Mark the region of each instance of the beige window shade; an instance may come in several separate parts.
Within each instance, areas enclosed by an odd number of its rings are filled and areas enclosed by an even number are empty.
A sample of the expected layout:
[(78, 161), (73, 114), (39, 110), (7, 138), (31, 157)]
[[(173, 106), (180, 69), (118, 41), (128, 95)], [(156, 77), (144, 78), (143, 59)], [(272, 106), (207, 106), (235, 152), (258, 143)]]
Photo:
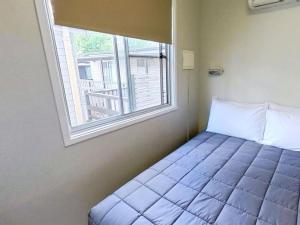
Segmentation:
[(107, 33), (155, 41), (163, 43), (172, 43), (172, 0), (52, 0), (55, 24), (60, 25)]

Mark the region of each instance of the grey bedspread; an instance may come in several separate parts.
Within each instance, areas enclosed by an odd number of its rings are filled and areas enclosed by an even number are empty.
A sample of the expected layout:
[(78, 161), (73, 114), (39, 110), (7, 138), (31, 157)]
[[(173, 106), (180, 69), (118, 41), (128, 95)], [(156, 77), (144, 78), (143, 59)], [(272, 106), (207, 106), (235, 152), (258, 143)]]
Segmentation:
[(208, 224), (227, 225), (293, 225), (300, 224), (297, 220), (299, 213), (300, 164), (300, 152), (295, 152), (262, 145), (250, 141), (212, 133), (204, 132), (193, 139), (133, 179), (97, 205), (91, 209), (89, 216), (89, 225), (204, 225)]

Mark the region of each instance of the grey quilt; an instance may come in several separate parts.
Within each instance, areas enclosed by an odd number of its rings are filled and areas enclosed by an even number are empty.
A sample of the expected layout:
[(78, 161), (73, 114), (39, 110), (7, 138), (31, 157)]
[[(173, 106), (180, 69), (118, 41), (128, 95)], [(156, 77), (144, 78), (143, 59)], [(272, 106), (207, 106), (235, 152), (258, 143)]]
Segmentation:
[(250, 141), (212, 133), (204, 132), (193, 139), (133, 179), (97, 205), (91, 209), (89, 216), (89, 225), (205, 225), (209, 224), (226, 225), (300, 225), (300, 220), (297, 221), (299, 213), (300, 165), (300, 152), (295, 152), (262, 145)]

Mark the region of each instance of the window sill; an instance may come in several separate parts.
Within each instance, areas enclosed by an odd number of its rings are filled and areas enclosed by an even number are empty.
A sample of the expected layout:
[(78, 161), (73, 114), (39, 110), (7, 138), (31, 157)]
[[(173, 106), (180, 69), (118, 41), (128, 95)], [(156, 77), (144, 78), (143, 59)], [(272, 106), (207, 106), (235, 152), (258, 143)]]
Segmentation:
[(159, 109), (153, 111), (138, 115), (121, 119), (117, 121), (109, 123), (109, 124), (100, 125), (83, 130), (72, 133), (70, 131), (70, 135), (68, 137), (64, 137), (64, 142), (66, 147), (86, 140), (109, 133), (138, 123), (166, 114), (174, 111), (177, 110), (177, 106), (166, 106)]

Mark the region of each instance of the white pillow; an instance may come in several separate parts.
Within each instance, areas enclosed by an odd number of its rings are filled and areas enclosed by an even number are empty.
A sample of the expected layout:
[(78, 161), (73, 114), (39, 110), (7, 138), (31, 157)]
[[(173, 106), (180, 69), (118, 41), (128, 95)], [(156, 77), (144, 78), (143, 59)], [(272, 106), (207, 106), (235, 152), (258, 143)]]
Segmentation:
[(298, 151), (300, 151), (300, 109), (298, 110), (294, 109), (288, 110), (288, 108), (284, 108), (285, 111), (278, 111), (270, 109), (267, 113), (266, 126), (264, 137), (263, 144), (275, 146), (276, 147)]
[(257, 142), (262, 140), (265, 126), (266, 114), (267, 108), (267, 104), (249, 104), (218, 100), (219, 99), (213, 99), (211, 109), (207, 130), (208, 132), (212, 132), (237, 137), (249, 140), (257, 141)]
[(283, 106), (275, 103), (269, 103), (269, 109), (272, 110), (284, 112), (299, 112), (300, 114), (300, 108), (294, 107)]

